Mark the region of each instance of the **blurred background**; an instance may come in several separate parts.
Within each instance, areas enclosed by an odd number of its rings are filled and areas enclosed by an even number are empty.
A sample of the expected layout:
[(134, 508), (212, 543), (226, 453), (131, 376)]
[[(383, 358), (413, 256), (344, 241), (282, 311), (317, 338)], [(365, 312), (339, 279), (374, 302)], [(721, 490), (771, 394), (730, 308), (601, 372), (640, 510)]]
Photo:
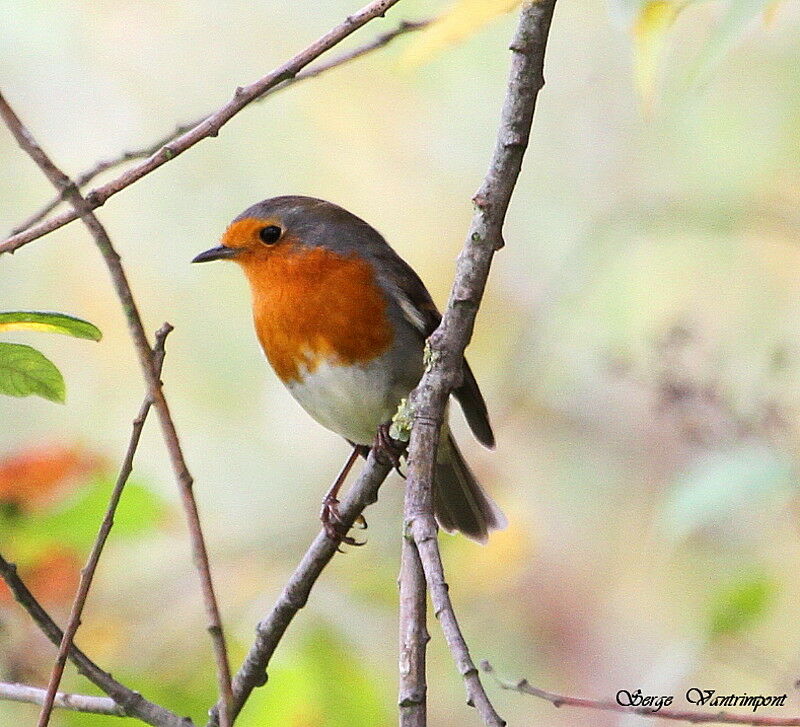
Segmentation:
[[(575, 695), (611, 699), (620, 688), (678, 696), (693, 686), (729, 692), (790, 693), (783, 715), (800, 711), (796, 680), (800, 677), (797, 382), (800, 375), (800, 84), (800, 3), (694, 3), (675, 16), (668, 3), (559, 1), (533, 135), (469, 353), (493, 417), (499, 446), (491, 453), (471, 441), (458, 410), (452, 416), (468, 459), (512, 523), (485, 547), (448, 535), (441, 538), (453, 599), (476, 661), (488, 658), (500, 675)], [(418, 34), (247, 109), (210, 139), (112, 199), (100, 212), (122, 256), (149, 331), (173, 323), (163, 379), (193, 474), (235, 668), (251, 643), (254, 625), (271, 605), (315, 533), (320, 498), (347, 454), (346, 444), (307, 417), (267, 367), (252, 332), (246, 283), (235, 266), (190, 266), (193, 255), (215, 244), (230, 219), (258, 199), (291, 192), (336, 201), (375, 225), (420, 274), (442, 306), (493, 144), (517, 13), (501, 15), (458, 42), (442, 44)], [(73, 175), (96, 161), (144, 144), (226, 102), (235, 87), (264, 75), (339, 21), (359, 3), (326, 0), (307, 13), (286, 2), (4, 0), (0, 55), (3, 92), (57, 162)], [(0, 260), (0, 310), (57, 310), (89, 319), (105, 332), (100, 343), (30, 332), (5, 333), (2, 340), (33, 344), (60, 366), (67, 384), (67, 403), (0, 397), (0, 553), (17, 563), (32, 589), (63, 623), (143, 394), (141, 374), (104, 266), (84, 228), (75, 223)], [(213, 663), (177, 489), (153, 418), (144, 439), (76, 641), (105, 668), (146, 696), (201, 722), (215, 695)], [(390, 725), (396, 721), (396, 595), (403, 481), (392, 475), (368, 514), (367, 546), (334, 558), (273, 659), (268, 686), (256, 692), (237, 722), (241, 727)], [(55, 653), (4, 589), (0, 594), (1, 678), (45, 685)], [(0, 229), (4, 234), (52, 195), (47, 181), (4, 131), (0, 135)], [(430, 622), (429, 722), (439, 727), (478, 724), (436, 625)], [(489, 678), (488, 691), (509, 724), (632, 725), (642, 718), (568, 710), (500, 689)], [(443, 12), (443, 1), (407, 0), (339, 46), (352, 48), (399, 23)], [(31, 724), (37, 708), (0, 702), (0, 723)], [(52, 725), (116, 725), (118, 719), (61, 712)], [(69, 665), (64, 689), (96, 693)]]

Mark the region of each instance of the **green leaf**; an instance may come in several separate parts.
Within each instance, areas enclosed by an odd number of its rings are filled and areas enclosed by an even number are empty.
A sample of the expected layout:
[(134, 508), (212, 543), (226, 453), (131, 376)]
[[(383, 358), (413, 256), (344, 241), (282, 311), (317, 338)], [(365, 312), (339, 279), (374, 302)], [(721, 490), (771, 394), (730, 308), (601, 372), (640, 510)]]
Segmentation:
[(37, 395), (54, 402), (63, 403), (65, 399), (65, 385), (61, 373), (53, 363), (37, 350), (27, 345), (6, 343), (0, 343), (0, 393), (12, 396), (22, 397), (32, 395)]
[(709, 628), (711, 637), (729, 636), (748, 628), (762, 616), (772, 601), (776, 591), (776, 586), (773, 580), (760, 571), (747, 574), (742, 578), (723, 587), (714, 597), (710, 609)]
[(64, 334), (80, 338), (98, 341), (102, 338), (102, 333), (96, 326), (82, 319), (64, 314), (51, 312), (21, 311), (0, 312), (0, 331), (15, 330), (33, 330)]

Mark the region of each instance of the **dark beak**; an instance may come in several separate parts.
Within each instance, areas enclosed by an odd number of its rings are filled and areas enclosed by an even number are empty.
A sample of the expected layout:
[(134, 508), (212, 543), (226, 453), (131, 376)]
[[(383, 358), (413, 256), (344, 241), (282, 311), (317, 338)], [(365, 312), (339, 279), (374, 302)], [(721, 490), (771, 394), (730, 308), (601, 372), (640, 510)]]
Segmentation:
[(230, 259), (234, 257), (239, 253), (238, 249), (221, 245), (202, 252), (192, 259), (192, 263), (206, 262), (211, 261), (225, 259)]

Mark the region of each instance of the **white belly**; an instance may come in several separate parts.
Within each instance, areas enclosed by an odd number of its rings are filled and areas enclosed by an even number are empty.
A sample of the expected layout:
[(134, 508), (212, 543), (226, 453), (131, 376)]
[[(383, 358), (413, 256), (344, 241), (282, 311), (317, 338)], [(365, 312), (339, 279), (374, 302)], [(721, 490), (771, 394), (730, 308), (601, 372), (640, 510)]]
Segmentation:
[(386, 372), (384, 363), (381, 359), (362, 365), (341, 366), (334, 363), (320, 363), (313, 372), (305, 372), (300, 381), (292, 381), (288, 386), (290, 392), (302, 407), (320, 424), (356, 444), (372, 444), (378, 427), (392, 418), (402, 397), (406, 396), (411, 389), (392, 382)]

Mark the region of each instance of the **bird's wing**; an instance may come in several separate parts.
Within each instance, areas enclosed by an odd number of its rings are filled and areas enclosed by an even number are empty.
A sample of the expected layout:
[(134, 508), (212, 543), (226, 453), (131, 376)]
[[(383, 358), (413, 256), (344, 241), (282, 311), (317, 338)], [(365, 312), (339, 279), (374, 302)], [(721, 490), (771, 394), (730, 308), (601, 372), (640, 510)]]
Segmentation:
[[(399, 306), (405, 318), (420, 334), (423, 340), (433, 333), (441, 321), (441, 315), (422, 281), (413, 269), (387, 245), (381, 255), (382, 259), (377, 267), (383, 271), (381, 282), (383, 287)], [(478, 440), (487, 447), (493, 448), (496, 443), (489, 419), (486, 404), (474, 375), (466, 359), (464, 359), (463, 382), (453, 393), (461, 406), (471, 430)]]

